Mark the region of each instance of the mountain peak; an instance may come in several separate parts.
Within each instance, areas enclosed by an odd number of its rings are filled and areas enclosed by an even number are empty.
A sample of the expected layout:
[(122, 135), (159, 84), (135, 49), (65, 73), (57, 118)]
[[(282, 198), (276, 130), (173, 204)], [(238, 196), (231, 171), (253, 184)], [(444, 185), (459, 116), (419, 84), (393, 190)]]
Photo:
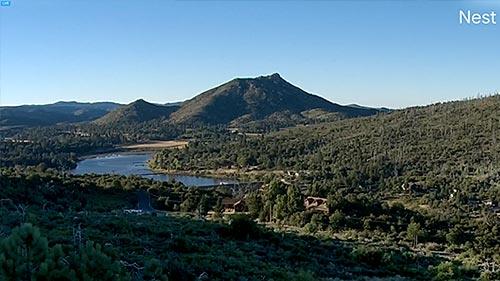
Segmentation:
[(158, 105), (149, 102), (143, 99), (138, 99), (124, 106), (127, 108), (132, 108), (141, 109), (139, 110), (146, 108), (150, 108)]
[(162, 118), (168, 118), (170, 114), (179, 108), (179, 106), (167, 106), (155, 104), (148, 102), (143, 99), (139, 99), (129, 104), (119, 108), (96, 120), (95, 123), (102, 124), (116, 123), (141, 122), (148, 121), (153, 119)]
[(132, 104), (151, 104), (143, 99), (137, 99), (137, 100), (131, 103)]
[(279, 73), (274, 73), (270, 75), (268, 75), (260, 76), (255, 79), (260, 79), (277, 80), (284, 80), (280, 75)]
[(274, 79), (282, 79), (279, 73), (274, 73), (270, 75), (269, 78)]
[(321, 109), (327, 112), (335, 112), (345, 117), (364, 116), (375, 114), (374, 110), (357, 109), (338, 105), (318, 96), (308, 93), (286, 81), (277, 72), (270, 75), (253, 78), (238, 78), (204, 92), (190, 100), (183, 103), (180, 109), (172, 114), (170, 120), (175, 123), (197, 123), (238, 125), (243, 123), (264, 120), (271, 120), (268, 118), (294, 117), (302, 118), (302, 112), (314, 109)]
[(285, 81), (280, 75), (279, 73), (272, 73), (274, 74), (267, 75), (263, 75), (255, 77), (247, 77), (243, 78), (241, 77), (235, 78), (229, 82), (235, 81), (239, 82), (250, 81), (255, 81), (262, 80), (260, 81), (268, 80), (281, 81)]

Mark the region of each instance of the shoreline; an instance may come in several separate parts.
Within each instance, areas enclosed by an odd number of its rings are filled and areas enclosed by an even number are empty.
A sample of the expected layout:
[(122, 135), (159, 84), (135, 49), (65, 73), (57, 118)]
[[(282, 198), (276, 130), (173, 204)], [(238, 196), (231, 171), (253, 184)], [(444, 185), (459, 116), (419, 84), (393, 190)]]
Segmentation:
[(116, 153), (126, 154), (135, 153), (154, 154), (154, 153), (164, 149), (177, 149), (185, 147), (188, 144), (189, 140), (182, 139), (180, 140), (156, 141), (151, 141), (144, 143), (140, 143), (130, 144), (115, 146), (114, 148), (104, 149), (100, 151), (95, 151), (87, 155), (83, 155), (78, 157), (78, 162), (86, 159), (109, 155)]
[(115, 148), (117, 149), (112, 149), (104, 152), (88, 154), (89, 155), (84, 155), (77, 158), (78, 162), (89, 159), (93, 158), (110, 156), (114, 154), (153, 154), (154, 152), (155, 151), (151, 151), (143, 150), (145, 151), (136, 150), (138, 151), (128, 150), (124, 150), (120, 148)]
[(284, 171), (269, 171), (265, 170), (243, 171), (239, 171), (232, 169), (214, 169), (192, 170), (179, 170), (165, 169), (153, 168), (149, 166), (149, 167), (154, 173), (165, 174), (172, 174), (192, 176), (197, 176), (212, 177), (222, 179), (235, 179), (239, 180), (248, 179), (257, 179), (257, 178), (272, 174), (277, 175), (281, 175), (285, 173)]
[[(276, 170), (272, 171), (266, 170), (251, 170), (227, 168), (192, 170), (179, 170), (155, 168), (151, 167), (148, 159), (146, 162), (147, 167), (155, 174), (192, 176), (197, 177), (209, 177), (224, 180), (224, 179), (231, 180), (256, 180), (269, 175), (284, 175), (286, 171)], [(119, 148), (112, 149), (99, 153), (95, 153), (79, 157), (78, 158), (78, 162), (94, 158), (111, 156), (114, 155), (128, 155), (132, 154), (145, 155), (150, 155), (152, 160), (153, 155), (159, 150), (151, 149), (123, 149), (123, 147), (117, 147)]]
[[(239, 173), (218, 172), (206, 170), (175, 170), (157, 169), (153, 168), (149, 165), (149, 161), (158, 150), (135, 150), (126, 150), (122, 148), (115, 148), (117, 149), (110, 150), (100, 153), (95, 153), (86, 155), (79, 157), (77, 164), (82, 161), (90, 159), (101, 158), (107, 157), (115, 155), (150, 155), (150, 159), (145, 162), (146, 166), (153, 174), (164, 175), (177, 175), (199, 177), (208, 177), (217, 179), (222, 180), (240, 180), (245, 178), (245, 174)], [(73, 171), (76, 167), (67, 171)]]

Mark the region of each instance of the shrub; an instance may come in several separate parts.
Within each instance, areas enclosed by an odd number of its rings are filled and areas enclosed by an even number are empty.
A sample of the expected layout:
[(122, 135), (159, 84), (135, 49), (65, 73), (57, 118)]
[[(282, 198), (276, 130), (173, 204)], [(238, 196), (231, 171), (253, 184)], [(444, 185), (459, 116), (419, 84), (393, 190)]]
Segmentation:
[(246, 239), (255, 238), (260, 237), (261, 231), (256, 222), (252, 220), (248, 215), (239, 214), (231, 216), (228, 229), (229, 235), (235, 238), (240, 239)]

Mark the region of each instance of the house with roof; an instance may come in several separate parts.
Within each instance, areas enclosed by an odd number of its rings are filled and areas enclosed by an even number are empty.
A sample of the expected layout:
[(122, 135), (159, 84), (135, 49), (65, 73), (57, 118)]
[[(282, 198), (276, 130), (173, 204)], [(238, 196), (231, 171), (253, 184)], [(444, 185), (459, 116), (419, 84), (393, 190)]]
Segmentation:
[(247, 211), (247, 209), (244, 198), (223, 198), (222, 201), (223, 213), (226, 214), (243, 213)]
[(327, 214), (329, 213), (329, 211), (326, 198), (316, 197), (309, 196), (304, 199), (304, 206), (306, 210), (310, 211), (314, 211), (321, 212)]

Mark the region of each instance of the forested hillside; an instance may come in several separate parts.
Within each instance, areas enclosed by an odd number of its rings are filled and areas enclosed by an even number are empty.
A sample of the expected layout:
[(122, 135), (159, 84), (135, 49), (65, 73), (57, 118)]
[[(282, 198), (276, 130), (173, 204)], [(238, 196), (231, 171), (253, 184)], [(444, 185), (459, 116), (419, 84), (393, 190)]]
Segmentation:
[(427, 201), (437, 203), (450, 200), (477, 206), (490, 201), (497, 205), (500, 198), (500, 187), (498, 183), (500, 168), (500, 95), (486, 98), (411, 108), (380, 116), (345, 120), (322, 125), (296, 128), (261, 136), (248, 136), (244, 134), (215, 135), (211, 138), (192, 140), (185, 149), (165, 150), (157, 154), (151, 164), (156, 168), (175, 170), (200, 170), (220, 168), (228, 168), (295, 171), (301, 179), (311, 183), (308, 187), (312, 195), (326, 196), (340, 189), (360, 189), (365, 191), (395, 194), (402, 192), (411, 192), (423, 195)]
[[(493, 174), (500, 166), (500, 95), (487, 98), (467, 101), (452, 102), (424, 107), (416, 107), (398, 111), (385, 115), (345, 120), (314, 126), (303, 126), (269, 134), (259, 137), (236, 134), (214, 135), (214, 137), (194, 140), (185, 148), (180, 150), (166, 150), (156, 155), (154, 164), (157, 168), (194, 170), (236, 167), (244, 169), (252, 167), (267, 170), (287, 170), (302, 171), (302, 176), (320, 174), (324, 179), (335, 180), (342, 180), (339, 185), (356, 187), (360, 185), (366, 188), (377, 188), (381, 187), (399, 189), (402, 183), (425, 181), (426, 178), (435, 180), (471, 179)], [(432, 188), (432, 182), (427, 182), (423, 188)]]

